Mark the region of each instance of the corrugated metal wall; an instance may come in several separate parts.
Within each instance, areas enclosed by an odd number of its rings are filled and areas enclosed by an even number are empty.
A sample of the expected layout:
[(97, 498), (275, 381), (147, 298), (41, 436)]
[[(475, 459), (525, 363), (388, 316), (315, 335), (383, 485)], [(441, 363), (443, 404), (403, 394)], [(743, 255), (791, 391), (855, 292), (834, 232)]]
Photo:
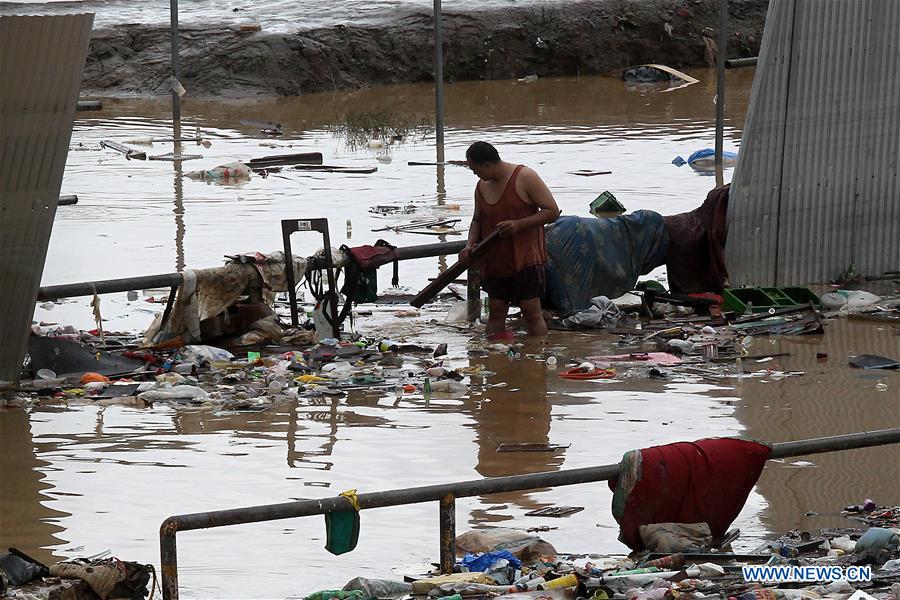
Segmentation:
[(17, 380), (26, 349), (27, 338), (44, 265), (71, 136), (73, 121), (94, 14), (56, 16), (20, 16), (0, 17), (0, 164), (0, 288), (0, 380)]
[(732, 285), (766, 286), (803, 284), (832, 280), (854, 263), (857, 272), (873, 275), (900, 268), (900, 188), (898, 184), (900, 130), (900, 1), (886, 0), (771, 0), (737, 168), (734, 175), (729, 208), (729, 233), (726, 254)]

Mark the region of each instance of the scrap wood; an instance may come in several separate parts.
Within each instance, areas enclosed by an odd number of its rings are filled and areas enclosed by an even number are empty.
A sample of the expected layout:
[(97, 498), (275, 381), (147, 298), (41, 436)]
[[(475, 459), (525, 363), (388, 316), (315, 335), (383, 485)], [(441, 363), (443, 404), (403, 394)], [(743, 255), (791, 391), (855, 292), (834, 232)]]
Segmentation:
[(501, 443), (497, 448), (496, 452), (513, 452), (517, 451), (534, 452), (542, 452), (562, 450), (569, 448), (572, 444), (568, 444), (532, 443)]
[(450, 164), (448, 165), (461, 166), (468, 166), (468, 162), (463, 160), (448, 160), (450, 161), (438, 162), (432, 162), (410, 161), (408, 162), (408, 166), (440, 166)]
[(849, 364), (854, 367), (865, 369), (894, 369), (900, 367), (900, 361), (890, 358), (876, 355), (864, 354), (849, 358)]
[(299, 164), (291, 167), (292, 170), (301, 171), (317, 172), (338, 173), (363, 174), (369, 174), (377, 172), (377, 167), (353, 167), (333, 165), (319, 165)]
[(146, 160), (147, 156), (146, 152), (140, 151), (111, 140), (102, 140), (99, 145), (103, 148), (107, 148), (121, 153), (129, 160), (133, 159)]
[(574, 171), (567, 172), (570, 174), (588, 177), (590, 176), (605, 175), (612, 174), (612, 171), (598, 170), (581, 169)]
[(323, 161), (323, 155), (319, 152), (305, 152), (303, 153), (297, 153), (278, 155), (273, 155), (251, 159), (245, 162), (250, 168), (260, 168), (274, 166), (280, 166), (304, 164), (322, 165)]
[(191, 154), (176, 154), (171, 152), (165, 154), (149, 156), (149, 160), (164, 161), (174, 162), (177, 161), (190, 160), (203, 158), (203, 155)]
[(524, 514), (527, 516), (543, 516), (559, 518), (566, 517), (581, 511), (584, 510), (584, 507), (568, 506), (550, 506), (533, 510)]
[(495, 245), (500, 239), (500, 230), (496, 229), (470, 250), (467, 262), (460, 260), (440, 274), (436, 280), (428, 285), (413, 298), (409, 303), (416, 308), (421, 308), (425, 303), (435, 296), (449, 284), (453, 281), (472, 264)]
[(194, 138), (138, 138), (125, 140), (125, 143), (130, 144), (147, 145), (151, 146), (155, 143), (192, 143), (201, 144), (205, 147), (210, 147), (211, 143), (198, 136)]
[(457, 218), (455, 219), (437, 219), (412, 221), (408, 223), (389, 226), (370, 230), (373, 232), (392, 231), (398, 232), (429, 227), (453, 225), (461, 221), (461, 219)]

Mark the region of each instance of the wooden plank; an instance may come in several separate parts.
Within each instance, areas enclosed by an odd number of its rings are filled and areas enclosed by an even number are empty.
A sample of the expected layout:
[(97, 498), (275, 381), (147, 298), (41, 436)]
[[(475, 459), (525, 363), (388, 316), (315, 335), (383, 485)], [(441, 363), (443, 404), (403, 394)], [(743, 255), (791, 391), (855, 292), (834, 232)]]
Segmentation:
[(132, 159), (145, 160), (147, 157), (146, 152), (140, 151), (111, 140), (104, 140), (100, 142), (100, 147), (111, 149), (121, 153), (128, 159)]
[(476, 261), (493, 247), (500, 239), (499, 230), (495, 230), (471, 250), (467, 261), (458, 261), (442, 273), (431, 283), (422, 290), (410, 301), (410, 305), (420, 308), (470, 267)]
[(299, 153), (280, 155), (273, 155), (251, 159), (245, 163), (251, 168), (256, 168), (272, 166), (279, 166), (303, 164), (323, 165), (323, 155), (319, 152), (306, 152), (304, 153)]

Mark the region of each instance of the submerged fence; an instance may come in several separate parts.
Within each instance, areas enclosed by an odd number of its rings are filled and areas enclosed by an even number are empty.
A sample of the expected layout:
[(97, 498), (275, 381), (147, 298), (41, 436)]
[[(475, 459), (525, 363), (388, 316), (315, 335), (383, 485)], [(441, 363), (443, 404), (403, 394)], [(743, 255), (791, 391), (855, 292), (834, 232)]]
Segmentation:
[[(455, 559), (455, 498), (604, 481), (617, 477), (619, 472), (618, 463), (594, 467), (465, 481), (452, 483), (359, 494), (358, 501), (360, 510), (436, 501), (439, 505), (440, 541), (440, 566), (443, 573), (451, 573)], [(349, 499), (340, 496), (309, 500), (172, 516), (166, 519), (160, 527), (160, 551), (163, 600), (176, 600), (179, 596), (176, 536), (178, 532), (268, 521), (354, 510)], [(772, 444), (771, 459), (799, 456), (882, 445), (900, 443), (900, 428)]]

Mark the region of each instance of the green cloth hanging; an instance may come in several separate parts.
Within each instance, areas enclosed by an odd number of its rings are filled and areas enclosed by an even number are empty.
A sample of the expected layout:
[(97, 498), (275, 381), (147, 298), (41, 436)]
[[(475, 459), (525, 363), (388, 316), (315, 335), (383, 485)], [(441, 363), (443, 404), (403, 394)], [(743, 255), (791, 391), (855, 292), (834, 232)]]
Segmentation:
[(360, 527), (359, 504), (355, 488), (339, 495), (347, 498), (353, 506), (353, 510), (337, 511), (325, 513), (326, 535), (326, 550), (335, 555), (343, 554), (354, 550), (358, 542)]
[(357, 286), (353, 300), (357, 303), (363, 303), (376, 302), (378, 298), (377, 291), (378, 284), (377, 281), (377, 269), (368, 269), (360, 272)]

